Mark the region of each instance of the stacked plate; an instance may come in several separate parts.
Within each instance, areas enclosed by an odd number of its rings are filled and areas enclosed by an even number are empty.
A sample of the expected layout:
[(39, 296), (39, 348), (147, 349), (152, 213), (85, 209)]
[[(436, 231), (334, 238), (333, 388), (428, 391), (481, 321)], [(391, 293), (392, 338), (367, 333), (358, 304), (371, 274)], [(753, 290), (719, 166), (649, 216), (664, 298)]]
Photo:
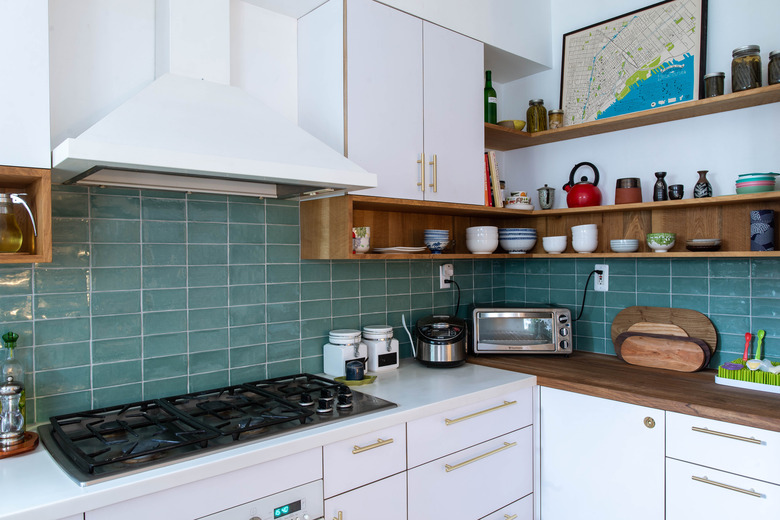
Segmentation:
[(425, 229), (424, 234), (424, 242), (430, 251), (434, 254), (440, 254), (449, 246), (449, 230)]
[(736, 184), (736, 194), (748, 194), (772, 191), (775, 191), (775, 185), (777, 173), (767, 172), (769, 173), (751, 173), (739, 175)]
[(523, 254), (533, 249), (537, 239), (537, 233), (535, 228), (500, 228), (498, 231), (499, 241), (502, 248), (511, 254)]
[(492, 254), (498, 246), (499, 241), (498, 228), (494, 226), (476, 226), (467, 228), (466, 233), (466, 245), (468, 250), (474, 254)]

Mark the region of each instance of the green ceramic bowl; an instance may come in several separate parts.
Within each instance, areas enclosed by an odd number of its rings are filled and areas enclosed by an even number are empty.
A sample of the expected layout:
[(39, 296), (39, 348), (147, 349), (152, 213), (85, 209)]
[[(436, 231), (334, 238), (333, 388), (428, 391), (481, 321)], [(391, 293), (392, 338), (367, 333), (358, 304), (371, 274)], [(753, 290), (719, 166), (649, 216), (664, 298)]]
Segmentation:
[(736, 188), (736, 194), (753, 194), (757, 193), (774, 191), (776, 189), (772, 186), (751, 186), (747, 187), (740, 187)]

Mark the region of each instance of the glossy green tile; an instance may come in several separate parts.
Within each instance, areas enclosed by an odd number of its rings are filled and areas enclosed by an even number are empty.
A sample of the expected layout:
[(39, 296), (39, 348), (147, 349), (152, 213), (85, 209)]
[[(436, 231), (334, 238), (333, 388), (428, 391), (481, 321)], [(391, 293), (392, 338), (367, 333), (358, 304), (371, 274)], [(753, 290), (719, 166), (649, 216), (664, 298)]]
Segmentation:
[(709, 268), (709, 262), (708, 258), (673, 258), (671, 261), (671, 268), (673, 276), (678, 277), (687, 277), (706, 276)]
[(709, 298), (710, 312), (716, 314), (750, 315), (751, 303), (750, 299), (742, 297), (724, 297), (712, 296)]
[(194, 331), (190, 331), (188, 335), (189, 339), (189, 353), (225, 349), (229, 348), (228, 331), (227, 327), (218, 329)]
[(190, 244), (198, 243), (209, 244), (223, 244), (227, 243), (228, 233), (228, 228), (227, 224), (215, 223), (202, 223), (190, 222), (187, 227), (187, 239)]
[(310, 282), (310, 283), (301, 283), (301, 300), (305, 301), (312, 300), (319, 300), (330, 299), (331, 295), (331, 286), (330, 282)]
[[(35, 270), (35, 292), (41, 294), (83, 292), (88, 290), (89, 269), (48, 269), (44, 268)], [(21, 277), (20, 283), (26, 283), (26, 279)], [(15, 294), (12, 292), (6, 293), (4, 290), (2, 294)], [(4, 284), (0, 281), (0, 286)]]
[[(143, 197), (141, 213), (145, 221), (186, 221), (186, 208), (184, 200), (175, 200)], [(148, 222), (148, 225), (155, 225), (158, 223), (152, 222)]]
[(266, 318), (269, 324), (270, 323), (282, 322), (296, 320), (300, 319), (300, 305), (298, 301), (293, 302), (270, 304), (266, 305)]
[(145, 267), (143, 270), (143, 289), (159, 289), (185, 287), (187, 283), (187, 271), (186, 267), (175, 267), (162, 266), (158, 267)]
[(331, 322), (330, 317), (324, 318), (305, 320), (301, 320), (301, 338), (309, 338), (314, 337), (321, 338), (330, 331), (330, 326)]
[(300, 357), (300, 341), (285, 341), (287, 342), (271, 343), (268, 344), (267, 349), (268, 363), (290, 360), (298, 360)]
[[(262, 364), (260, 365), (256, 365), (231, 369), (230, 374), (231, 382), (235, 383), (239, 383), (263, 380), (268, 377), (267, 368), (266, 364)], [(288, 376), (291, 372), (287, 372)]]
[(59, 395), (45, 396), (37, 395), (35, 401), (35, 421), (39, 423), (48, 423), (51, 416), (78, 412), (92, 408), (91, 392), (87, 391), (80, 391)]
[(366, 280), (360, 280), (359, 285), (360, 297), (366, 297), (384, 295), (388, 293), (391, 280), (379, 279), (368, 279)]
[(630, 292), (632, 293), (636, 292), (636, 276), (627, 276), (615, 275), (611, 273), (611, 267), (610, 265), (609, 288), (609, 292), (617, 291), (618, 292)]
[(355, 263), (351, 261), (333, 261), (331, 268), (331, 280), (335, 282), (344, 280), (349, 281), (357, 280), (358, 277), (355, 271)]
[(140, 244), (93, 244), (91, 253), (92, 265), (96, 267), (117, 267), (136, 266), (140, 265), (140, 249)]
[(92, 363), (103, 363), (137, 359), (142, 356), (142, 341), (141, 337), (132, 337), (128, 338), (122, 338), (102, 340), (92, 340)]
[[(298, 226), (267, 225), (266, 228), (265, 242), (270, 245), (279, 244), (297, 244), (300, 242)], [(235, 226), (231, 226), (231, 242), (242, 241), (249, 241), (255, 243), (259, 243), (257, 238), (259, 238), (257, 233), (252, 236), (245, 237), (252, 240), (237, 240), (234, 236), (232, 229)], [(236, 227), (242, 225), (235, 225)]]
[(92, 339), (105, 339), (136, 336), (141, 334), (141, 326), (142, 320), (140, 312), (139, 314), (128, 314), (112, 316), (97, 316), (92, 318)]
[(254, 345), (254, 346), (234, 348), (230, 348), (230, 361), (231, 367), (242, 367), (266, 363), (266, 351), (264, 345)]
[(569, 307), (579, 303), (576, 296), (576, 292), (574, 290), (556, 289), (551, 289), (549, 293), (550, 297), (550, 304), (556, 306), (564, 306)]
[(672, 307), (680, 307), (695, 310), (703, 313), (706, 315), (709, 311), (708, 298), (705, 296), (672, 294)]
[(227, 349), (223, 350), (219, 350), (195, 353), (189, 356), (190, 374), (198, 374), (227, 369), (229, 362)]
[(748, 279), (736, 278), (724, 278), (713, 278), (709, 279), (710, 289), (710, 294), (720, 296), (749, 296), (751, 288)]
[(140, 242), (140, 221), (134, 220), (98, 219), (92, 219), (90, 228), (91, 234), (91, 241), (94, 243), (136, 243)]
[(527, 274), (526, 277), (526, 287), (529, 288), (546, 289), (550, 288), (551, 284), (551, 277), (546, 274)]
[(353, 315), (360, 313), (360, 306), (358, 298), (346, 298), (344, 299), (335, 299), (331, 301), (332, 315), (335, 317)]
[(780, 260), (776, 259), (765, 259), (755, 258), (751, 260), (751, 275), (755, 278), (771, 278), (776, 279), (780, 278)]
[(306, 357), (301, 359), (301, 371), (309, 373), (323, 373), (323, 356), (317, 356), (315, 357)]
[(265, 222), (265, 208), (263, 202), (251, 203), (238, 203), (230, 202), (228, 209), (229, 215), (228, 213), (229, 222), (234, 223), (246, 223), (261, 224)]
[(754, 332), (760, 330), (765, 330), (768, 340), (766, 341), (767, 351), (764, 355), (768, 355), (769, 348), (773, 346), (777, 348), (776, 341), (769, 341), (780, 337), (780, 319), (768, 317), (752, 317), (752, 327)]
[(667, 307), (671, 306), (671, 294), (649, 293), (637, 293), (637, 305), (646, 306)]
[[(35, 296), (35, 319), (65, 318), (89, 316), (90, 312), (89, 294), (85, 293), (71, 293), (67, 294), (51, 294)], [(0, 299), (0, 313), (2, 310), (2, 299)], [(4, 321), (1, 316), (0, 321)]]
[(227, 202), (227, 196), (218, 194), (198, 193), (187, 193), (187, 201), (199, 201), (222, 202)]
[[(720, 315), (710, 313), (708, 316), (719, 333), (726, 334), (740, 334), (744, 337), (745, 332), (750, 331), (750, 317), (746, 316)], [(744, 345), (744, 338), (743, 340), (743, 347)]]
[(90, 254), (88, 245), (84, 244), (56, 244), (52, 246), (52, 262), (45, 264), (46, 268), (85, 268), (89, 267)]
[(609, 307), (623, 308), (636, 305), (637, 301), (636, 294), (632, 292), (614, 292), (610, 290), (605, 296), (605, 305)]
[(428, 309), (432, 308), (433, 304), (433, 293), (423, 293), (421, 294), (415, 294), (412, 300), (412, 309)]
[(773, 279), (766, 278), (760, 279), (754, 278), (751, 282), (751, 293), (753, 297), (780, 297), (780, 276), (779, 278)]
[(234, 285), (229, 287), (229, 305), (245, 305), (260, 304), (265, 302), (265, 285)]
[(228, 326), (228, 310), (225, 306), (219, 308), (203, 309), (189, 310), (189, 330), (202, 330), (209, 329), (224, 328)]
[(63, 243), (84, 243), (89, 241), (89, 221), (86, 219), (60, 218), (52, 218), (52, 240), (54, 244)]
[(187, 217), (190, 222), (227, 222), (228, 209), (227, 202), (211, 202), (205, 201), (189, 200), (187, 203)]
[(330, 282), (330, 262), (311, 261), (303, 260), (300, 263), (300, 273), (302, 282)]
[(298, 264), (272, 264), (267, 266), (267, 279), (268, 283), (277, 283), (298, 282), (300, 276)]
[(367, 313), (386, 312), (387, 308), (387, 297), (383, 295), (382, 296), (364, 297), (360, 297), (360, 313)]
[(259, 305), (254, 305), (234, 306), (229, 309), (230, 326), (233, 327), (266, 323), (265, 305), (261, 304)]
[[(231, 223), (229, 226), (229, 242), (232, 244), (264, 244), (271, 241), (266, 238), (267, 232), (266, 226), (260, 225)], [(296, 239), (285, 239), (285, 241), (278, 241), (274, 243), (282, 244), (298, 244), (298, 229), (290, 227), (287, 231)]]
[(0, 323), (5, 322), (12, 322), (32, 320), (33, 316), (32, 307), (32, 296), (0, 296)]
[(159, 312), (145, 312), (143, 315), (143, 333), (146, 335), (161, 334), (175, 332), (182, 332), (187, 330), (187, 315), (186, 311), (161, 311)]
[(300, 285), (297, 283), (282, 284), (268, 283), (266, 286), (266, 300), (268, 303), (291, 302), (296, 302), (300, 301)]
[(83, 367), (65, 368), (57, 370), (41, 371), (36, 372), (35, 383), (35, 393), (36, 397), (48, 396), (69, 393), (90, 388), (90, 366), (81, 366)]
[(265, 262), (265, 245), (245, 244), (230, 244), (228, 248), (230, 263), (233, 264), (261, 264)]
[(116, 386), (111, 386), (103, 388), (95, 388), (93, 391), (93, 408), (102, 408), (140, 401), (143, 400), (142, 385), (141, 382)]
[(34, 322), (35, 338), (36, 345), (42, 345), (88, 341), (90, 338), (90, 318), (69, 318), (67, 319), (37, 320)]
[(268, 246), (266, 252), (268, 263), (297, 263), (300, 258), (300, 247), (297, 245), (275, 245), (271, 246)]
[[(747, 258), (710, 258), (709, 267), (709, 275), (712, 277), (741, 277), (746, 278), (750, 276), (751, 272), (751, 260)], [(769, 260), (769, 262), (775, 262), (775, 270), (780, 266), (776, 260)]]
[(142, 247), (142, 260), (144, 266), (166, 266), (185, 265), (187, 261), (187, 247), (183, 244), (144, 244)]
[(299, 340), (300, 336), (300, 324), (297, 320), (292, 322), (280, 323), (270, 323), (266, 325), (267, 335), (267, 341), (269, 344), (294, 340)]
[(228, 304), (228, 287), (224, 286), (220, 287), (215, 287), (193, 288), (189, 289), (188, 294), (188, 307), (191, 309), (196, 309), (216, 307), (226, 307)]
[(90, 346), (89, 342), (74, 343), (57, 345), (36, 346), (34, 350), (35, 367), (36, 371), (51, 370), (89, 365), (91, 360), (90, 350)]
[(650, 293), (670, 293), (670, 278), (661, 276), (641, 276), (637, 276), (637, 292)]
[(90, 216), (94, 219), (104, 218), (113, 219), (140, 219), (140, 198), (131, 196), (111, 196), (94, 194), (90, 196)]
[(676, 276), (672, 278), (672, 292), (675, 294), (702, 295), (708, 294), (709, 288), (708, 279), (703, 277), (692, 277)]
[(142, 239), (144, 243), (162, 243), (166, 244), (179, 243), (185, 243), (187, 238), (187, 225), (183, 222), (164, 222), (156, 221), (154, 222), (145, 222), (142, 226)]
[(232, 285), (252, 285), (265, 283), (265, 271), (262, 266), (248, 265), (229, 265), (229, 283)]
[(206, 245), (192, 244), (188, 246), (188, 265), (222, 265), (227, 264), (228, 254), (227, 245)]
[(658, 259), (640, 258), (637, 262), (637, 276), (667, 276), (671, 274), (671, 264), (669, 259)]
[(141, 288), (141, 268), (133, 267), (131, 268), (93, 268), (91, 271), (91, 285), (93, 291), (131, 290)]
[[(405, 267), (402, 268), (396, 263), (391, 262), (390, 265), (386, 265), (386, 262), (381, 262), (371, 260), (373, 261), (361, 261), (358, 266), (359, 276), (360, 280), (375, 279), (384, 279), (391, 276), (396, 277), (402, 276), (399, 274), (391, 275), (390, 270), (396, 270), (400, 272), (406, 271), (406, 275), (408, 278), (408, 262), (401, 264)], [(396, 267), (391, 268), (391, 265)]]
[(92, 312), (93, 316), (104, 315), (141, 313), (141, 291), (118, 291), (116, 292), (97, 292), (92, 294)]
[(221, 266), (190, 266), (187, 270), (188, 283), (189, 287), (195, 287), (214, 286), (227, 285), (228, 281), (228, 275), (229, 269), (227, 265)]
[(265, 324), (254, 324), (256, 325), (230, 327), (230, 348), (250, 346), (254, 347), (265, 343)]
[(176, 355), (145, 359), (143, 363), (143, 376), (145, 381), (157, 379), (168, 378), (185, 375), (187, 374), (187, 356), (183, 355)]
[(387, 297), (387, 301), (386, 305), (387, 307), (386, 311), (405, 311), (411, 308), (411, 295), (393, 295)]
[[(780, 299), (774, 298), (752, 298), (752, 315), (762, 317), (780, 317)], [(736, 314), (735, 311), (729, 314)]]
[(298, 203), (293, 201), (271, 200), (266, 201), (266, 219), (269, 224), (282, 224), (297, 225), (299, 222), (299, 210)]
[[(411, 261), (409, 266), (410, 270), (410, 277), (426, 277), (433, 276), (433, 265), (431, 261)], [(460, 274), (460, 271), (456, 271), (456, 273)], [(437, 270), (438, 273), (438, 267)]]
[(356, 297), (359, 293), (359, 282), (356, 280), (351, 280), (349, 281), (342, 281), (338, 282), (334, 281), (331, 286), (332, 296), (334, 298)]
[[(550, 301), (550, 293), (549, 289), (535, 288), (526, 288), (526, 299), (530, 304), (543, 306), (548, 304)], [(485, 301), (486, 299), (480, 298), (481, 301)]]
[(155, 335), (145, 335), (143, 338), (143, 358), (149, 358), (167, 356), (186, 353), (188, 349), (188, 337), (186, 332)]
[[(417, 293), (428, 293), (433, 291), (434, 284), (433, 283), (433, 279), (429, 277), (425, 278), (410, 278), (410, 284), (411, 292), (416, 294)], [(473, 285), (473, 280), (470, 280), (469, 283), (465, 284), (468, 287)], [(461, 288), (464, 289), (464, 284), (461, 284)], [(460, 284), (460, 281), (457, 282)]]
[(51, 196), (52, 200), (52, 217), (89, 218), (89, 196), (86, 192), (86, 190), (78, 192), (68, 192), (52, 188)]
[(154, 380), (150, 380), (145, 377), (145, 381), (143, 387), (144, 395), (144, 399), (151, 399), (167, 397), (174, 395), (184, 394), (188, 392), (188, 378), (185, 376), (176, 376), (176, 377)]
[(230, 383), (230, 377), (228, 369), (198, 374), (192, 374), (189, 378), (190, 390), (194, 392), (203, 391), (226, 386)]
[(298, 373), (301, 371), (299, 358), (278, 362), (268, 362), (266, 365), (267, 374), (269, 378), (276, 377), (280, 377), (294, 373)]
[(188, 290), (181, 288), (179, 289), (152, 289), (143, 291), (143, 311), (154, 311), (184, 309), (187, 307), (187, 296)]
[(92, 367), (92, 383), (94, 388), (100, 388), (132, 383), (139, 383), (142, 379), (142, 362), (138, 360), (111, 363), (97, 364)]

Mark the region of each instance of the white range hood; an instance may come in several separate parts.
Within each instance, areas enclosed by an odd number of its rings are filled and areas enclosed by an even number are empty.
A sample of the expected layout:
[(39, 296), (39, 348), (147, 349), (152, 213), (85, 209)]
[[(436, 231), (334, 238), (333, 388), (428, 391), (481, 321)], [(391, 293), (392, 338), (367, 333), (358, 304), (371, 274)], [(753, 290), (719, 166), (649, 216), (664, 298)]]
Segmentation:
[[(165, 74), (77, 137), (65, 140), (52, 151), (52, 180), (58, 183), (142, 187), (167, 190), (238, 194), (268, 197), (286, 197), (326, 189), (350, 190), (377, 186), (376, 174), (369, 173), (241, 89), (229, 85), (229, 65), (220, 64), (215, 68), (213, 58), (200, 65), (193, 56), (214, 55), (214, 41), (222, 41), (224, 60), (229, 62), (229, 0), (169, 0), (165, 4), (164, 22), (170, 46), (161, 54), (171, 59), (170, 73)], [(202, 34), (208, 34), (212, 37), (205, 43)]]

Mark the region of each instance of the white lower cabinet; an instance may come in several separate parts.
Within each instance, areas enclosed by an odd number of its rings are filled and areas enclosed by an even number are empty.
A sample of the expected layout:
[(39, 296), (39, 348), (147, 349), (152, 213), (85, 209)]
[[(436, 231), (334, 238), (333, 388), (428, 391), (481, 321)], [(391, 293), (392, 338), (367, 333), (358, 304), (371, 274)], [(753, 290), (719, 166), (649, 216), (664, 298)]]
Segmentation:
[(402, 520), (407, 518), (407, 484), (406, 473), (403, 472), (337, 496), (325, 500), (325, 520)]
[(481, 518), (503, 504), (507, 504), (532, 492), (533, 488), (532, 463), (532, 429), (530, 426), (408, 470), (408, 520), (428, 520), (432, 518), (446, 518), (450, 520), (472, 520)]
[(82, 513), (83, 514), (78, 514), (70, 516), (60, 519), (61, 520), (84, 520), (84, 514)]
[(482, 518), (479, 520), (533, 520), (533, 498), (530, 494), (525, 497)]
[(550, 388), (542, 387), (540, 394), (540, 482), (541, 520), (626, 520), (656, 520), (664, 518), (665, 411)]

